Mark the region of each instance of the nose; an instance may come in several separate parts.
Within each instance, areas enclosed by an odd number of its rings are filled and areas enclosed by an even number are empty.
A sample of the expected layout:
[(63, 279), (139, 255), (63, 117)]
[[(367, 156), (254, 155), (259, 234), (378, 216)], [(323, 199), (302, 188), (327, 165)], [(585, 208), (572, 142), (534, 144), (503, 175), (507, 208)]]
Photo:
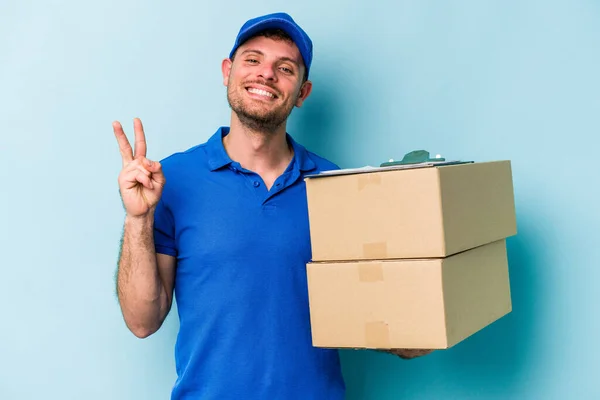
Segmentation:
[(264, 62), (261, 66), (260, 70), (259, 71), (259, 76), (265, 79), (266, 80), (275, 80), (276, 76), (275, 69), (275, 65), (271, 63)]

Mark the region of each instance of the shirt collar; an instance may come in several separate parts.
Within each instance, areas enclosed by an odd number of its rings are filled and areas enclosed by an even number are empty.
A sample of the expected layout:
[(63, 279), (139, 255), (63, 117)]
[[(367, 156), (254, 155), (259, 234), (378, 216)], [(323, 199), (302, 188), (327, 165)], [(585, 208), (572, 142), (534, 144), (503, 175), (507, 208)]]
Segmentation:
[(210, 170), (214, 171), (227, 165), (231, 163), (232, 161), (225, 150), (222, 140), (223, 137), (229, 133), (229, 127), (220, 127), (209, 139), (207, 142), (206, 149), (208, 157), (208, 162)]
[[(223, 137), (229, 133), (230, 127), (220, 127), (209, 139), (207, 142), (206, 149), (208, 157), (209, 170), (214, 171), (228, 165), (233, 162), (225, 150), (222, 140)], [(306, 148), (295, 141), (290, 135), (286, 133), (287, 140), (292, 146), (294, 150), (294, 163), (302, 171), (309, 171), (315, 169), (316, 165), (310, 157)]]
[(294, 150), (294, 156), (296, 164), (299, 166), (300, 171), (308, 171), (312, 170), (316, 168), (316, 164), (314, 162), (310, 157), (308, 152), (305, 147), (301, 145), (294, 140), (291, 135), (287, 134), (286, 135), (289, 144), (290, 142)]

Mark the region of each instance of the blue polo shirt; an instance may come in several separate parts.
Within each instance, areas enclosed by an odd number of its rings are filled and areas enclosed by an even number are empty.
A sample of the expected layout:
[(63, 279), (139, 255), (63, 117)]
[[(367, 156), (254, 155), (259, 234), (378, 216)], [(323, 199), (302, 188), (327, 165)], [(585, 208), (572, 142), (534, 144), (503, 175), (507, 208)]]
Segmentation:
[(175, 296), (180, 322), (175, 352), (177, 378), (172, 393), (172, 400), (343, 400), (345, 390), (337, 350), (312, 347), (307, 289), (306, 264), (311, 258), (308, 214), (304, 175), (325, 170), (338, 169), (336, 165), (308, 151), (287, 135), (295, 154), (292, 162), (268, 191), (261, 177), (228, 158), (221, 139), (229, 132), (229, 127), (222, 127), (205, 143), (169, 157), (161, 161), (166, 179), (162, 197), (155, 212), (155, 251), (177, 257)]

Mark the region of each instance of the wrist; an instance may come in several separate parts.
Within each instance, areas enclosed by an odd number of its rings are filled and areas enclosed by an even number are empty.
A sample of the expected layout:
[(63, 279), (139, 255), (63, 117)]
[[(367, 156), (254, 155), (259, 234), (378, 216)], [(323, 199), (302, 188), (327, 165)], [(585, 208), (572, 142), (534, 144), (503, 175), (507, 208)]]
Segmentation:
[(153, 209), (142, 215), (134, 215), (126, 214), (125, 219), (125, 224), (129, 225), (138, 226), (143, 226), (152, 225), (154, 221), (154, 211)]

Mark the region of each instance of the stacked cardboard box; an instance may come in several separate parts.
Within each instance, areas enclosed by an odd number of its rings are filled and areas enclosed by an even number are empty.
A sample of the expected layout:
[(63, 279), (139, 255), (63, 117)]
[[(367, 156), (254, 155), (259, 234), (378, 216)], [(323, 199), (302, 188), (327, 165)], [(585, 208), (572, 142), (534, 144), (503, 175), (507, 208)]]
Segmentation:
[(509, 160), (445, 165), (416, 166), (397, 169), (376, 169), (365, 171), (344, 171), (307, 177), (306, 182), (313, 259), (307, 266), (312, 337), (314, 346), (332, 348), (411, 349), (446, 349), (465, 339), (510, 312), (512, 308), (505, 239), (516, 234), (516, 223), (511, 166)]

